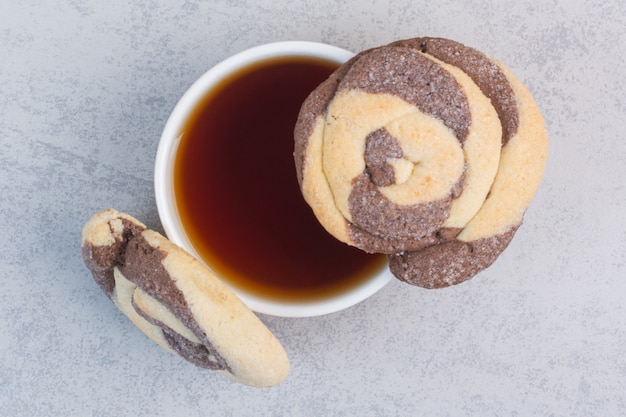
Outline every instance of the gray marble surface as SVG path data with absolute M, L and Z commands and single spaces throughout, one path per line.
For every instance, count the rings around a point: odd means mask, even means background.
M 626 189 L 626 82 L 626 9 L 620 1 L 419 1 L 241 0 L 191 1 L 1 0 L 0 13 L 0 416 L 19 416 L 613 416 L 626 415 Z M 307 320 L 261 317 L 284 344 L 292 363 L 291 375 L 280 386 L 261 390 L 243 387 L 165 353 L 143 336 L 98 290 L 80 258 L 80 230 L 94 212 L 110 206 L 137 216 L 152 228 L 161 229 L 153 194 L 153 163 L 160 132 L 177 99 L 198 76 L 221 59 L 254 45 L 279 40 L 310 40 L 330 43 L 355 51 L 403 38 L 428 35 L 448 37 L 478 48 L 503 61 L 531 88 L 544 113 L 552 144 L 544 181 L 514 241 L 494 266 L 465 284 L 435 292 L 393 282 L 369 300 L 342 312 Z

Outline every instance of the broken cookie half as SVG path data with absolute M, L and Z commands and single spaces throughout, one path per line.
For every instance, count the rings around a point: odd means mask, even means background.
M 112 209 L 106 209 L 94 215 L 85 225 L 82 234 L 82 252 L 85 263 L 99 286 L 114 303 L 139 329 L 162 348 L 199 366 L 215 371 L 243 384 L 256 387 L 268 387 L 280 383 L 289 373 L 289 362 L 284 348 L 271 332 L 251 310 L 209 270 L 185 251 L 158 233 L 149 229 L 135 218 Z

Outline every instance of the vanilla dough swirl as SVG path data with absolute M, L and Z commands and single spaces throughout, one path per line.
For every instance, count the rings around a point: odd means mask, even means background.
M 547 156 L 547 136 L 538 106 L 524 85 L 499 63 L 476 50 L 446 39 L 415 38 L 361 52 L 342 66 L 314 91 L 303 104 L 295 129 L 295 161 L 299 183 L 304 197 L 323 226 L 337 239 L 368 252 L 388 254 L 391 272 L 399 279 L 425 288 L 439 288 L 463 282 L 492 264 L 510 242 L 540 182 Z

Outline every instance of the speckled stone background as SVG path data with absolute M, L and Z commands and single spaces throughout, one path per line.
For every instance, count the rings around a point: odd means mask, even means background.
M 489 1 L 272 0 L 154 1 L 3 0 L 0 11 L 0 416 L 626 416 L 626 82 L 626 8 L 619 0 Z M 151 227 L 161 229 L 152 190 L 153 162 L 161 130 L 176 101 L 197 77 L 221 59 L 252 46 L 277 40 L 310 40 L 330 43 L 355 51 L 399 39 L 423 35 L 448 37 L 478 48 L 506 63 L 531 88 L 544 112 L 551 139 L 550 155 L 544 182 L 514 241 L 494 266 L 467 283 L 446 290 L 429 291 L 393 282 L 367 301 L 342 312 L 311 319 L 262 318 L 284 344 L 292 363 L 292 373 L 279 387 L 262 390 L 243 387 L 165 353 L 145 338 L 100 292 L 82 263 L 79 247 L 81 226 L 95 211 L 111 206 L 135 215 Z

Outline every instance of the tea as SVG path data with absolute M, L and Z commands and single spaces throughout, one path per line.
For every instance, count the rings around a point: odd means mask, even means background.
M 385 256 L 368 254 L 339 242 L 321 227 L 301 195 L 296 176 L 293 158 L 293 130 L 301 104 L 311 91 L 331 74 L 339 66 L 335 62 L 303 57 L 284 57 L 264 61 L 242 69 L 212 89 L 194 110 L 184 125 L 174 168 L 175 197 L 181 220 L 190 240 L 203 260 L 231 286 L 262 297 L 285 301 L 311 301 L 340 294 L 358 285 L 385 265 Z

